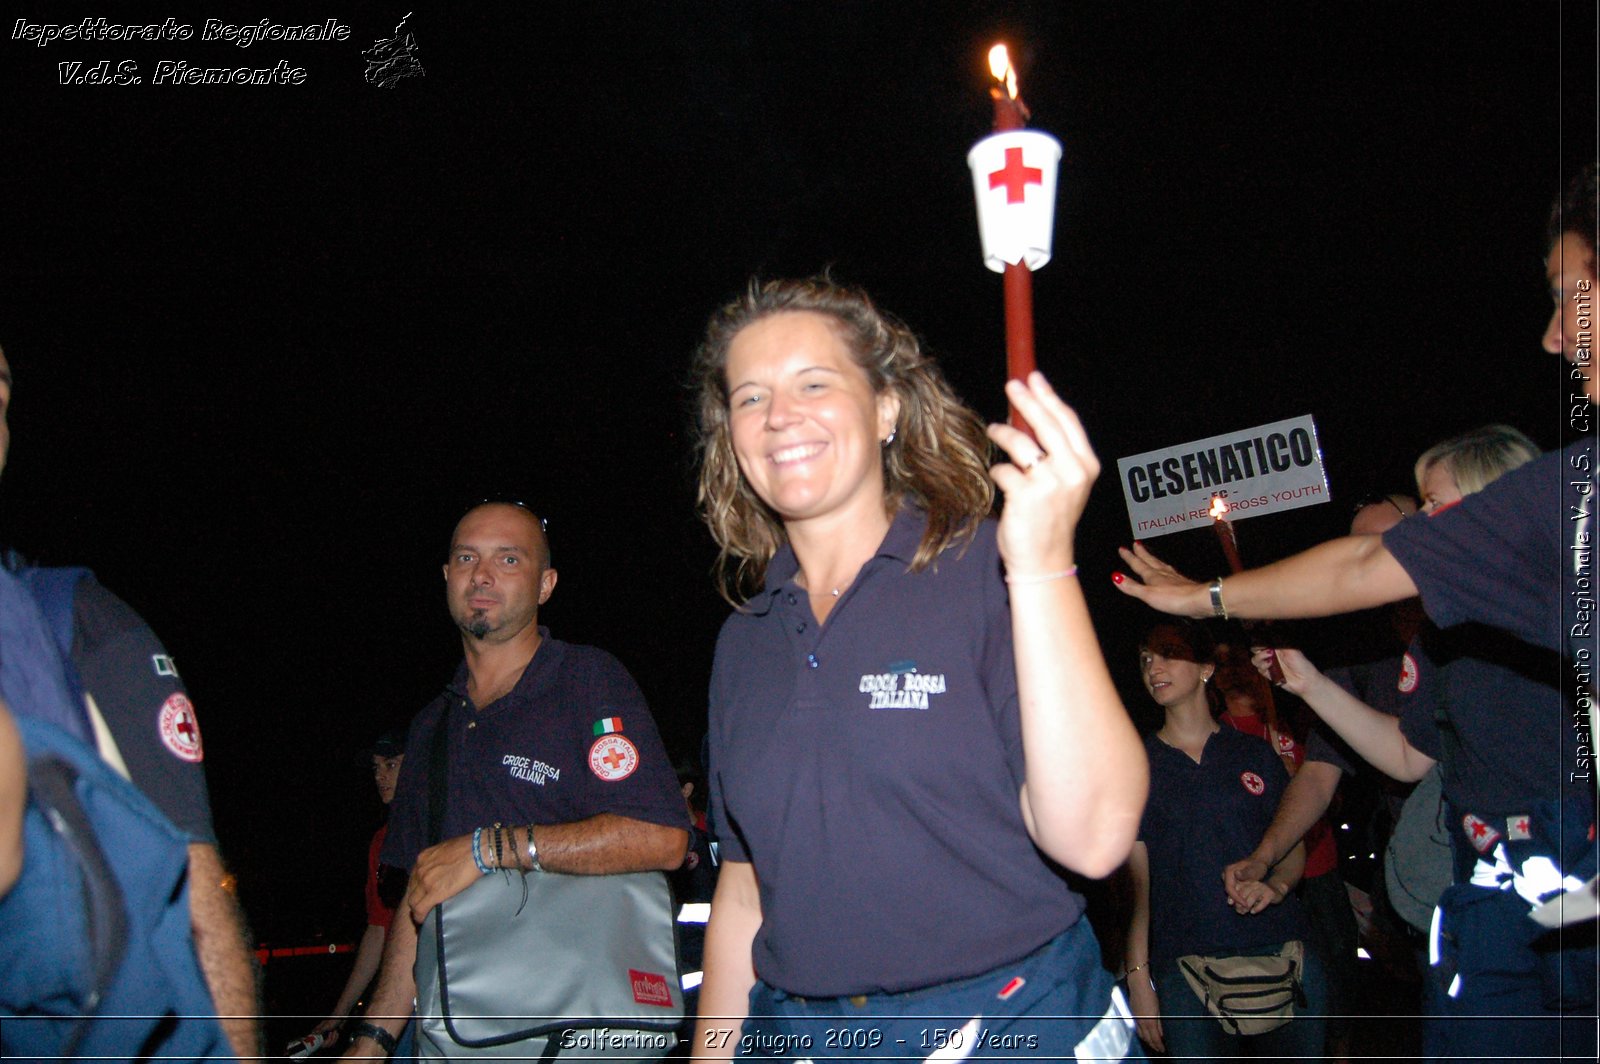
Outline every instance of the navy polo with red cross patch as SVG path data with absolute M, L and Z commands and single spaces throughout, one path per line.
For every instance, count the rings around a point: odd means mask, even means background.
M 477 711 L 466 696 L 467 672 L 463 664 L 451 685 L 417 716 L 411 727 L 382 857 L 383 863 L 409 870 L 427 845 L 428 779 L 433 737 L 442 720 L 447 721 L 448 768 L 442 838 L 454 838 L 493 824 L 565 824 L 606 813 L 687 830 L 690 823 L 677 780 L 641 691 L 618 660 L 601 649 L 554 640 L 542 626 L 543 642 L 511 692 Z
M 1254 915 L 1240 915 L 1229 905 L 1223 882 L 1224 867 L 1250 855 L 1273 819 L 1290 777 L 1268 741 L 1223 726 L 1208 739 L 1199 762 L 1153 735 L 1145 740 L 1152 782 L 1139 836 L 1149 850 L 1150 908 L 1150 954 L 1155 967 L 1164 967 L 1183 955 L 1273 946 L 1306 936 L 1308 928 L 1295 895 Z
M 787 547 L 769 565 L 767 588 L 726 621 L 717 647 L 710 706 L 711 823 L 725 861 L 752 862 L 760 882 L 763 922 L 752 947 L 756 971 L 763 980 L 790 993 L 818 997 L 908 990 L 972 976 L 1026 956 L 1071 926 L 1082 913 L 1082 901 L 1039 854 L 1022 823 L 1019 800 L 1024 771 L 1009 609 L 992 522 L 983 523 L 972 542 L 947 549 L 926 571 L 909 571 L 926 522 L 920 511 L 906 509 L 820 626 L 795 578 L 798 564 Z

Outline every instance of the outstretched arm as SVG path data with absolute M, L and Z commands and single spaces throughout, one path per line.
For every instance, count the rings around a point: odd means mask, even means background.
M 1246 619 L 1275 619 L 1325 617 L 1399 601 L 1418 595 L 1417 587 L 1377 535 L 1352 535 L 1324 543 L 1271 565 L 1227 576 L 1222 580 L 1221 597 L 1228 616 Z M 1207 584 L 1185 578 L 1137 543 L 1132 549 L 1119 548 L 1119 554 L 1137 580 L 1117 572 L 1112 578 L 1121 591 L 1167 614 L 1196 618 L 1213 617 L 1214 610 Z
M 1435 760 L 1413 747 L 1404 736 L 1397 718 L 1381 712 L 1362 702 L 1324 675 L 1299 651 L 1287 648 L 1255 650 L 1253 660 L 1258 669 L 1265 670 L 1268 654 L 1274 654 L 1284 676 L 1284 687 L 1301 698 L 1360 755 L 1376 768 L 1395 779 L 1406 781 L 1418 780 L 1434 766 Z
M 1070 869 L 1092 877 L 1104 877 L 1124 862 L 1135 837 L 1149 786 L 1145 753 L 1105 664 L 1074 566 L 1074 533 L 1100 466 L 1078 417 L 1058 397 L 1042 375 L 1034 373 L 1027 382 L 1008 383 L 1007 396 L 1036 434 L 1038 443 L 1014 427 L 991 424 L 989 434 L 1014 460 L 996 466 L 991 474 L 1006 498 L 999 530 L 999 548 L 1007 570 L 1026 778 L 1019 797 L 1030 837 L 1046 854 Z

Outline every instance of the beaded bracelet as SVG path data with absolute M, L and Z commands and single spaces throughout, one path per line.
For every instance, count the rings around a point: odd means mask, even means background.
M 483 831 L 483 827 L 478 827 L 473 830 L 471 845 L 473 859 L 476 866 L 482 875 L 488 875 L 491 871 L 483 859 L 481 852 L 481 847 Z

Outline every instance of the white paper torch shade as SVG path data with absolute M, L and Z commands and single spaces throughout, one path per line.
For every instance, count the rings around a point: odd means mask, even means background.
M 1025 262 L 1030 270 L 1039 270 L 1051 259 L 1053 219 L 1061 145 L 1054 137 L 1038 131 L 1025 129 L 997 133 L 977 143 L 967 155 L 973 178 L 985 266 L 996 272 L 1003 272 L 1007 263 Z

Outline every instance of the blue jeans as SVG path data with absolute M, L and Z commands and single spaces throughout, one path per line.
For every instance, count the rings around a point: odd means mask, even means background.
M 1294 1019 L 1270 1032 L 1246 1036 L 1230 1034 L 1207 1010 L 1174 961 L 1155 973 L 1154 980 L 1161 1011 L 1163 1037 L 1169 1058 L 1209 1060 L 1238 1057 L 1293 1059 L 1322 1057 L 1324 1051 L 1327 994 L 1326 977 L 1322 961 L 1314 950 L 1307 949 L 1301 986 L 1307 1000 L 1304 1007 L 1296 1005 Z M 1232 953 L 1274 953 L 1277 947 L 1265 947 Z
M 1101 965 L 1099 947 L 1085 919 L 1028 957 L 979 976 L 914 991 L 849 997 L 807 998 L 789 994 L 758 980 L 750 995 L 748 1016 L 733 1048 L 734 1059 L 753 1058 L 819 1061 L 858 1058 L 921 1060 L 936 1052 L 967 1059 L 1134 1060 L 1143 1059 L 1121 992 Z

